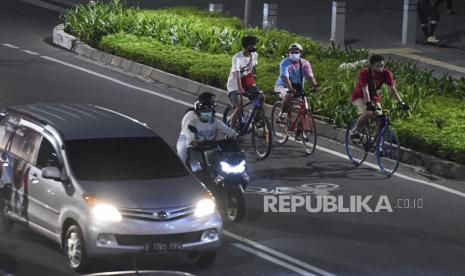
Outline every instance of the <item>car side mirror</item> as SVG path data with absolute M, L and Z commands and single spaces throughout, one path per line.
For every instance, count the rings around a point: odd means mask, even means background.
M 195 126 L 189 125 L 188 126 L 189 130 L 193 133 L 197 134 L 198 132 L 197 128 Z
M 42 169 L 42 177 L 46 179 L 50 179 L 58 181 L 62 181 L 62 176 L 60 170 L 56 167 L 46 167 Z

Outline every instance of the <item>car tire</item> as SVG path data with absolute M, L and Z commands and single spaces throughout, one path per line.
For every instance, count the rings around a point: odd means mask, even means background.
M 9 233 L 10 232 L 12 228 L 14 223 L 6 216 L 5 192 L 4 189 L 0 189 L 0 235 L 4 235 Z
M 82 233 L 80 229 L 76 224 L 72 224 L 71 226 L 67 228 L 65 236 L 63 241 L 64 243 L 63 250 L 68 259 L 68 263 L 71 269 L 77 272 L 85 272 L 88 267 L 89 263 L 89 259 L 87 256 L 84 239 Z
M 216 255 L 216 251 L 208 251 L 206 252 L 191 252 L 187 253 L 187 257 L 188 257 L 190 263 L 198 267 L 204 268 L 207 267 L 212 264 L 215 259 Z

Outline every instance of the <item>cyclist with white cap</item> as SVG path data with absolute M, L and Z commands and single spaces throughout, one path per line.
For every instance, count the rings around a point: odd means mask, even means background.
M 280 74 L 275 84 L 274 90 L 283 99 L 282 104 L 282 110 L 287 110 L 290 103 L 295 97 L 301 96 L 304 84 L 304 79 L 307 79 L 317 91 L 320 87 L 315 80 L 310 62 L 302 58 L 303 50 L 302 46 L 298 43 L 292 43 L 288 49 L 288 56 L 281 61 L 280 66 Z M 283 122 L 287 120 L 287 112 L 282 112 L 277 119 Z

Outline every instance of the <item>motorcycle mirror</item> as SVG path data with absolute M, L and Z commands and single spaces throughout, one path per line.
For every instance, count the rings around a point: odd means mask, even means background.
M 191 125 L 188 125 L 189 130 L 194 133 L 198 133 L 198 131 L 196 127 Z

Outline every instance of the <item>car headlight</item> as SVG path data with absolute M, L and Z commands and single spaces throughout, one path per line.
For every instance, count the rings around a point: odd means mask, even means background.
M 197 217 L 201 217 L 209 215 L 215 212 L 216 204 L 214 199 L 212 195 L 208 192 L 204 198 L 202 199 L 197 203 L 194 215 Z
M 84 198 L 86 202 L 90 207 L 90 212 L 93 218 L 100 221 L 107 222 L 120 222 L 122 219 L 121 213 L 119 212 L 117 208 L 90 195 L 84 195 Z
M 242 162 L 235 166 L 233 166 L 227 163 L 228 162 L 221 161 L 220 164 L 223 172 L 227 173 L 228 174 L 239 174 L 244 172 L 246 163 L 244 159 Z

